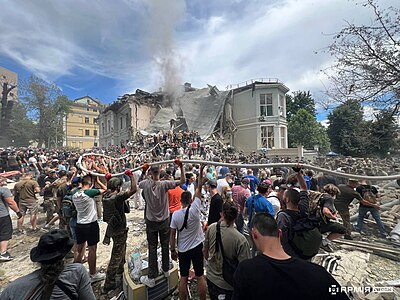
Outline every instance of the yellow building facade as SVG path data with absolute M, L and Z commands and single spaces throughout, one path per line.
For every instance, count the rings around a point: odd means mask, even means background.
M 64 146 L 72 148 L 87 149 L 99 146 L 99 131 L 98 118 L 103 106 L 98 99 L 94 99 L 89 96 L 86 96 L 73 100 L 70 107 L 70 111 L 64 121 L 64 131 L 65 135 L 64 142 Z

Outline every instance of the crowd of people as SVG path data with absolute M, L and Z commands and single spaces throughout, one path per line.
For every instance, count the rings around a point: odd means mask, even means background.
M 114 147 L 92 152 L 115 156 L 126 155 L 119 160 L 104 156 L 85 156 L 81 164 L 87 171 L 82 171 L 76 164 L 81 152 L 77 151 L 39 149 L 4 149 L 1 153 L 1 169 L 8 172 L 18 171 L 18 173 L 2 173 L 0 193 L 0 261 L 9 261 L 14 258 L 7 250 L 8 241 L 12 238 L 13 231 L 9 208 L 18 216 L 16 234 L 25 234 L 24 218 L 29 212 L 31 231 L 38 231 L 37 214 L 39 209 L 46 211 L 46 223 L 40 226 L 49 232 L 43 235 L 38 244 L 31 252 L 31 260 L 40 263 L 40 269 L 11 283 L 1 295 L 1 299 L 39 299 L 41 294 L 50 295 L 54 299 L 66 298 L 95 299 L 90 283 L 105 280 L 102 293 L 121 288 L 123 267 L 125 263 L 127 238 L 128 234 L 126 216 L 130 209 L 129 200 L 133 200 L 135 209 L 144 209 L 148 250 L 148 275 L 140 277 L 140 282 L 151 288 L 155 286 L 160 275 L 168 277 L 170 273 L 170 259 L 179 261 L 180 280 L 179 287 L 179 299 L 186 299 L 191 265 L 197 280 L 199 298 L 204 300 L 208 291 L 210 299 L 259 299 L 263 298 L 302 299 L 348 299 L 344 293 L 332 295 L 329 290 L 330 285 L 340 286 L 324 268 L 309 262 L 322 249 L 331 253 L 333 240 L 342 237 L 352 240 L 351 231 L 363 231 L 363 219 L 368 211 L 374 216 L 383 237 L 388 236 L 379 216 L 378 190 L 365 182 L 353 180 L 340 184 L 331 176 L 318 181 L 311 170 L 303 170 L 300 164 L 293 168 L 250 169 L 200 165 L 183 165 L 180 158 L 193 155 L 213 162 L 273 162 L 263 154 L 253 154 L 249 156 L 210 146 L 204 146 L 196 133 L 171 135 L 164 133 L 153 138 L 151 143 L 144 142 L 126 149 Z M 98 272 L 96 261 L 97 245 L 100 241 L 99 222 L 108 223 L 102 243 L 113 244 L 109 264 L 105 274 Z M 353 229 L 350 222 L 349 205 L 354 199 L 360 202 L 357 227 Z M 7 188 L 5 174 L 19 178 L 12 192 Z M 149 167 L 149 162 L 175 159 L 175 163 Z M 161 249 L 162 274 L 157 267 L 157 248 L 160 243 Z M 88 261 L 89 274 L 81 265 Z M 74 263 L 66 265 L 66 258 L 72 258 Z M 131 168 L 141 166 L 140 170 L 132 173 Z M 121 176 L 112 178 L 111 174 L 121 172 Z M 343 225 L 337 221 L 338 213 L 343 221 Z M 187 144 L 198 142 L 196 148 Z M 60 229 L 53 229 L 57 221 Z M 105 174 L 96 177 L 93 173 Z

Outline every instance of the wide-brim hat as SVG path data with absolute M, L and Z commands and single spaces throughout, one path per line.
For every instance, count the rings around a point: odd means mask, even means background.
M 39 262 L 43 263 L 50 262 L 55 260 L 64 258 L 71 249 L 74 244 L 73 240 L 69 237 L 67 231 L 58 229 L 54 229 L 45 234 L 41 236 L 37 246 L 31 249 L 30 253 L 30 257 L 33 262 Z

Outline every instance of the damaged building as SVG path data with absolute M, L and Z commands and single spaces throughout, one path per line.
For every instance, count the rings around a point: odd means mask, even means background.
M 215 86 L 208 85 L 204 88 L 199 89 L 191 87 L 189 83 L 185 84 L 181 95 L 173 99 L 161 92 L 149 93 L 139 90 L 132 94 L 128 94 L 121 97 L 104 110 L 99 117 L 100 131 L 100 147 L 106 147 L 112 145 L 124 145 L 133 140 L 137 134 L 146 135 L 172 129 L 176 131 L 183 130 L 196 131 L 203 139 L 212 138 L 219 142 L 247 152 L 263 149 L 287 149 L 286 101 L 285 96 L 289 89 L 277 79 L 251 80 L 240 84 L 228 86 L 225 91 L 221 91 Z

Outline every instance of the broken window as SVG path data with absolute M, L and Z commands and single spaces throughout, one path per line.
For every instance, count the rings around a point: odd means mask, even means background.
M 273 114 L 272 98 L 272 94 L 260 94 L 260 116 L 272 116 Z
M 272 126 L 261 126 L 261 140 L 262 148 L 272 149 L 274 146 L 274 127 Z

